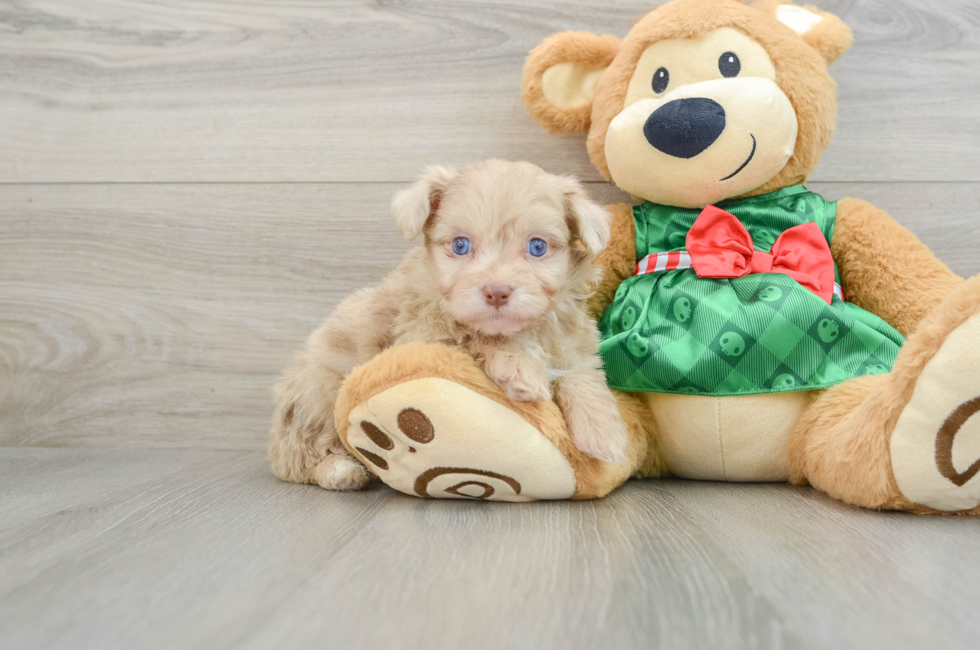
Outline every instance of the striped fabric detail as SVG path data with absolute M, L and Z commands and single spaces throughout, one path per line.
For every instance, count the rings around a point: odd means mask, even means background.
M 645 257 L 637 264 L 637 269 L 635 275 L 642 275 L 656 272 L 692 268 L 692 261 L 690 255 L 685 251 L 675 251 L 652 254 Z
M 639 261 L 636 268 L 635 276 L 665 271 L 691 269 L 693 265 L 690 255 L 685 251 L 672 251 L 648 255 Z M 840 300 L 845 300 L 842 286 L 835 282 L 834 287 L 834 293 Z

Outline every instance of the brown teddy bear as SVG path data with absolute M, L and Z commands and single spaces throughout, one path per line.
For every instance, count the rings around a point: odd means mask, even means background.
M 851 30 L 836 16 L 781 0 L 676 0 L 643 17 L 623 40 L 581 32 L 558 33 L 533 50 L 524 68 L 523 99 L 532 116 L 554 133 L 587 133 L 590 159 L 606 178 L 635 197 L 638 206 L 612 205 L 613 238 L 599 260 L 605 272 L 590 303 L 603 335 L 602 354 L 609 384 L 616 392 L 631 440 L 628 465 L 610 466 L 584 456 L 569 443 L 556 405 L 511 402 L 466 356 L 436 344 L 392 348 L 352 373 L 337 402 L 337 426 L 347 447 L 392 487 L 415 495 L 511 500 L 601 497 L 629 478 L 667 475 L 714 480 L 808 483 L 845 502 L 878 509 L 980 514 L 980 429 L 971 418 L 980 408 L 980 279 L 961 280 L 886 213 L 858 199 L 829 202 L 802 186 L 830 143 L 835 126 L 836 86 L 826 68 L 851 46 Z M 381 427 L 396 441 L 391 449 L 378 449 L 363 431 Z M 368 461 L 383 456 L 384 469 Z

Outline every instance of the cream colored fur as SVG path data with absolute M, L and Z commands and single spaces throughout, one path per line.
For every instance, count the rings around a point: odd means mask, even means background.
M 569 178 L 550 175 L 530 164 L 489 161 L 461 169 L 431 168 L 417 184 L 393 198 L 393 211 L 397 224 L 408 239 L 425 233 L 425 245 L 411 250 L 401 265 L 378 286 L 352 294 L 310 337 L 296 364 L 276 388 L 276 410 L 268 449 L 274 472 L 282 479 L 342 490 L 364 487 L 371 475 L 343 447 L 334 424 L 334 405 L 342 382 L 353 369 L 393 345 L 415 342 L 438 342 L 469 353 L 512 399 L 528 401 L 556 400 L 564 414 L 572 441 L 588 455 L 612 462 L 625 460 L 626 434 L 614 396 L 608 391 L 597 355 L 598 333 L 584 306 L 597 273 L 592 261 L 609 239 L 609 214 L 589 200 L 579 184 Z M 484 296 L 486 286 L 509 286 L 510 298 L 504 306 L 491 307 Z M 538 258 L 527 253 L 528 241 L 534 237 L 548 242 L 548 253 Z M 453 252 L 453 242 L 461 236 L 470 240 L 473 249 L 464 256 Z

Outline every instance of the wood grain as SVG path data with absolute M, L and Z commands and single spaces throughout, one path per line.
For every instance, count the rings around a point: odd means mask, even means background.
M 0 646 L 11 650 L 141 648 L 477 648 L 717 648 L 762 650 L 782 648 L 973 648 L 980 629 L 974 606 L 980 594 L 980 536 L 973 521 L 873 513 L 850 508 L 807 489 L 668 481 L 632 482 L 605 500 L 585 503 L 488 504 L 423 501 L 379 487 L 361 493 L 341 494 L 275 481 L 261 453 L 176 450 L 1 449 L 0 457 L 0 533 Z
M 0 182 L 408 181 L 424 163 L 471 161 L 490 157 L 525 158 L 549 168 L 597 180 L 580 136 L 550 137 L 525 114 L 518 97 L 522 63 L 528 51 L 553 32 L 579 28 L 624 36 L 634 19 L 651 9 L 650 1 L 620 0 L 611 2 L 543 0 L 516 2 L 408 0 L 394 3 L 353 0 L 277 2 L 121 0 L 21 0 L 0 6 Z M 980 126 L 974 103 L 980 92 L 980 8 L 974 0 L 820 0 L 821 7 L 839 13 L 856 31 L 855 49 L 833 68 L 840 83 L 840 125 L 837 140 L 814 179 L 825 181 L 980 181 Z
M 352 290 L 374 284 L 395 265 L 410 244 L 401 239 L 389 219 L 388 202 L 399 184 L 269 185 L 149 185 L 0 186 L 0 433 L 0 445 L 178 447 L 213 449 L 257 449 L 263 447 L 270 411 L 270 386 L 309 332 Z M 962 275 L 980 274 L 980 223 L 963 206 L 980 204 L 980 184 L 813 184 L 830 199 L 854 194 L 888 208 Z M 606 183 L 589 186 L 597 201 L 629 200 Z

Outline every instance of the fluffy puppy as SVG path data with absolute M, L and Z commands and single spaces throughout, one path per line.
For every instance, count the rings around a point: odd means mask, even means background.
M 556 400 L 564 413 L 572 440 L 585 453 L 613 464 L 625 461 L 626 433 L 615 399 L 607 387 L 597 351 L 599 337 L 595 323 L 586 315 L 585 302 L 598 273 L 591 261 L 609 241 L 609 213 L 589 200 L 579 183 L 570 178 L 551 175 L 531 164 L 490 160 L 457 170 L 432 166 L 416 184 L 393 197 L 392 212 L 401 231 L 409 241 L 424 233 L 425 245 L 409 251 L 401 265 L 378 286 L 350 295 L 309 339 L 296 364 L 275 389 L 276 409 L 268 451 L 274 472 L 282 479 L 338 490 L 362 488 L 371 474 L 343 448 L 334 425 L 333 408 L 341 383 L 351 370 L 393 345 L 415 341 L 438 342 L 457 347 L 470 354 L 511 398 L 523 401 Z

